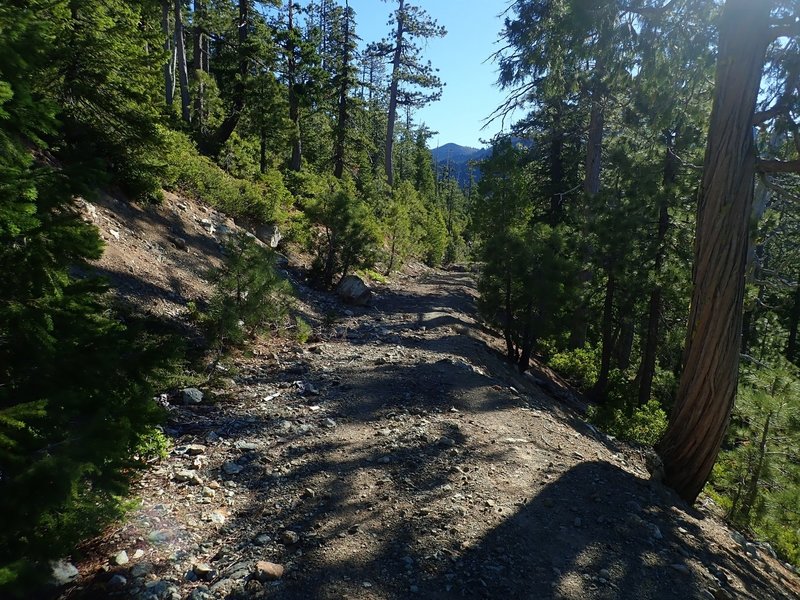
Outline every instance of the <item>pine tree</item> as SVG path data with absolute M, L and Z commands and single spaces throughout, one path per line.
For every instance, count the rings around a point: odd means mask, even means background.
M 394 132 L 398 106 L 420 107 L 441 97 L 442 84 L 429 61 L 424 63 L 421 57 L 421 49 L 414 41 L 446 36 L 446 30 L 429 17 L 424 10 L 403 0 L 398 0 L 398 7 L 389 23 L 395 27 L 391 40 L 384 40 L 374 48 L 374 53 L 379 54 L 390 60 L 392 65 L 389 84 L 388 117 L 384 155 L 386 177 L 390 185 L 394 185 L 394 171 L 393 158 Z
M 0 6 L 0 269 L 0 508 L 5 516 L 0 536 L 0 584 L 6 592 L 25 582 L 40 581 L 39 562 L 67 552 L 78 539 L 96 531 L 108 517 L 117 513 L 135 448 L 158 416 L 151 389 L 158 363 L 169 364 L 170 354 L 144 332 L 122 324 L 103 300 L 103 282 L 76 274 L 88 272 L 87 261 L 99 257 L 103 247 L 96 229 L 82 220 L 73 202 L 74 194 L 102 183 L 95 170 L 76 169 L 74 161 L 57 169 L 34 157 L 33 147 L 39 156 L 47 156 L 52 148 L 74 148 L 76 140 L 65 135 L 56 116 L 60 114 L 68 131 L 90 108 L 111 127 L 136 122 L 141 110 L 129 105 L 126 91 L 136 91 L 139 81 L 118 89 L 120 69 L 114 67 L 101 78 L 99 69 L 106 57 L 95 56 L 99 33 L 112 26 L 111 13 L 118 17 L 116 34 L 109 33 L 106 51 L 119 50 L 127 39 L 119 34 L 135 20 L 135 7 L 108 9 L 87 5 L 46 3 L 29 8 Z M 62 64 L 70 65 L 63 87 L 48 87 Z M 72 42 L 83 46 L 72 48 L 66 55 L 64 46 Z M 140 40 L 137 33 L 128 31 L 133 44 Z M 126 130 L 127 139 L 137 140 Z

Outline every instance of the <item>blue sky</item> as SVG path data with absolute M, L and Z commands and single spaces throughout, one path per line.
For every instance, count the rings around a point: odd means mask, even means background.
M 439 76 L 446 84 L 440 101 L 418 111 L 415 120 L 440 133 L 431 139 L 430 146 L 435 147 L 450 142 L 466 146 L 481 147 L 480 139 L 489 139 L 500 130 L 499 120 L 481 131 L 484 121 L 504 99 L 505 95 L 496 85 L 497 66 L 488 59 L 498 49 L 497 40 L 503 20 L 498 16 L 509 4 L 504 0 L 410 0 L 414 4 L 421 7 L 449 31 L 446 37 L 423 42 L 423 52 L 439 71 Z M 364 43 L 381 39 L 390 32 L 387 24 L 391 11 L 397 7 L 397 1 L 385 2 L 378 0 L 350 0 L 350 5 L 356 12 L 358 32 Z

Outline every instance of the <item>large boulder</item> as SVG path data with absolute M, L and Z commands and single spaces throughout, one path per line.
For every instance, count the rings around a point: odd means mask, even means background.
M 255 234 L 258 239 L 271 248 L 277 248 L 282 239 L 282 235 L 279 230 L 277 224 L 268 224 L 266 225 L 260 225 L 255 228 Z
M 337 288 L 337 294 L 346 303 L 358 306 L 366 306 L 370 301 L 372 297 L 372 293 L 370 289 L 361 278 L 355 275 L 347 275 L 340 283 Z

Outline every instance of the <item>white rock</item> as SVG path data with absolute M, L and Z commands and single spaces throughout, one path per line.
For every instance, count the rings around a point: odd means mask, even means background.
M 78 577 L 79 573 L 78 569 L 71 563 L 65 560 L 60 560 L 50 562 L 51 570 L 51 577 L 53 582 L 57 585 L 64 585 L 71 582 Z
M 342 280 L 337 288 L 337 294 L 345 303 L 361 306 L 366 306 L 370 301 L 372 297 L 372 292 L 362 279 L 354 275 L 349 275 Z

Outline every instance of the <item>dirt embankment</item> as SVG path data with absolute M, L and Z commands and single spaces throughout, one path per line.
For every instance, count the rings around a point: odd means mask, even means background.
M 329 599 L 480 598 L 647 599 L 798 598 L 798 578 L 764 549 L 746 543 L 721 524 L 709 502 L 691 510 L 660 485 L 649 481 L 640 453 L 593 430 L 567 405 L 551 396 L 501 360 L 499 340 L 475 320 L 473 277 L 469 273 L 418 270 L 378 288 L 369 308 L 344 307 L 332 296 L 304 288 L 299 272 L 290 270 L 300 294 L 298 309 L 315 327 L 313 342 L 303 345 L 287 340 L 265 340 L 227 366 L 219 384 L 196 407 L 172 406 L 167 430 L 176 444 L 170 458 L 145 473 L 135 490 L 142 505 L 125 521 L 85 546 L 86 555 L 76 563 L 82 576 L 64 597 Z M 110 243 L 101 265 L 131 302 L 180 319 L 188 300 L 200 301 L 209 290 L 201 274 L 220 258 L 214 227 L 225 220 L 196 204 L 171 196 L 162 208 L 139 211 L 109 201 L 97 206 L 95 218 Z M 185 239 L 188 252 L 171 241 L 175 236 Z

